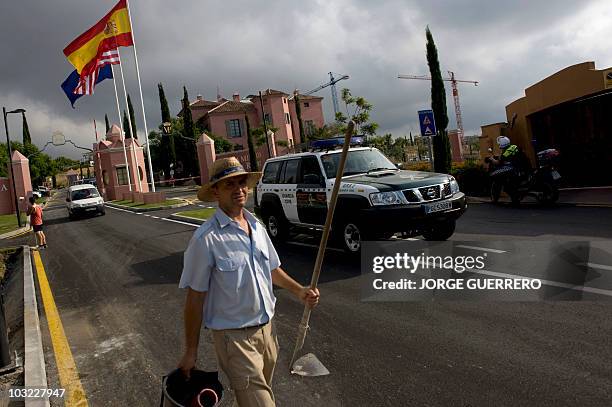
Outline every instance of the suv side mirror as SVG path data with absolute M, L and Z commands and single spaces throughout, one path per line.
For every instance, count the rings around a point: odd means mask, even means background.
M 398 169 L 403 169 L 403 163 L 397 163 L 396 166 Z
M 67 197 L 66 200 L 66 202 L 70 202 L 71 201 L 70 198 Z

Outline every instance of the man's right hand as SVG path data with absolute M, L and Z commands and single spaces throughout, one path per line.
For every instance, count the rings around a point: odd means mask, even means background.
M 190 374 L 191 370 L 195 368 L 197 357 L 196 352 L 186 351 L 183 356 L 178 366 L 184 376 L 188 379 L 190 378 Z

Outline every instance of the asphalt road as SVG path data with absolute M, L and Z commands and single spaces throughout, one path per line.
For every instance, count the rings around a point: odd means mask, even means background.
M 361 302 L 360 265 L 334 250 L 328 251 L 321 280 L 322 303 L 313 314 L 304 352 L 313 351 L 331 372 L 330 377 L 304 378 L 289 375 L 288 365 L 302 306 L 285 291 L 277 290 L 276 321 L 281 347 L 274 385 L 278 406 L 602 406 L 612 405 L 612 317 L 612 302 L 593 296 L 588 301 L 506 302 L 433 301 L 425 302 Z M 182 264 L 182 254 L 195 228 L 148 216 L 108 209 L 106 216 L 69 222 L 60 201 L 45 210 L 49 248 L 42 252 L 42 258 L 90 406 L 158 406 L 162 375 L 175 368 L 182 352 L 182 308 L 185 294 L 177 288 Z M 612 209 L 584 208 L 515 208 L 473 204 L 458 224 L 455 240 L 476 242 L 481 247 L 500 247 L 507 241 L 510 253 L 518 242 L 599 242 L 605 252 L 612 238 Z M 302 283 L 308 283 L 316 255 L 315 238 L 300 238 L 298 242 L 277 247 L 284 268 Z M 50 386 L 59 386 L 57 372 L 43 311 L 41 315 Z M 203 334 L 200 351 L 200 368 L 216 368 L 209 332 Z M 611 271 L 591 270 L 607 288 Z M 506 271 L 525 272 L 521 264 L 503 261 Z M 231 393 L 227 393 L 223 405 L 231 405 Z M 172 211 L 162 211 L 149 214 L 163 217 Z M 601 263 L 612 265 L 610 258 L 598 258 Z

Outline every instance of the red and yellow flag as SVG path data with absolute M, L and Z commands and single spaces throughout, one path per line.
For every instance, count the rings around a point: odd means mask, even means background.
M 95 67 L 97 61 L 101 56 L 105 52 L 116 49 L 120 46 L 131 46 L 133 43 L 130 22 L 127 7 L 127 0 L 120 0 L 114 8 L 108 13 L 96 24 L 69 44 L 63 51 L 67 58 L 75 67 L 78 73 L 82 74 L 83 70 L 88 71 Z

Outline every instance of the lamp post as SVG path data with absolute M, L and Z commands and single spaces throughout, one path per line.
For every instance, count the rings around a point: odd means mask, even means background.
M 14 197 L 18 227 L 22 227 L 20 215 L 19 204 L 16 189 L 14 173 L 12 166 L 12 150 L 11 146 L 7 121 L 7 115 L 11 113 L 25 113 L 25 109 L 17 109 L 7 112 L 5 107 L 3 107 L 3 113 L 7 143 L 8 156 L 9 160 L 9 170 L 11 174 L 12 186 Z

